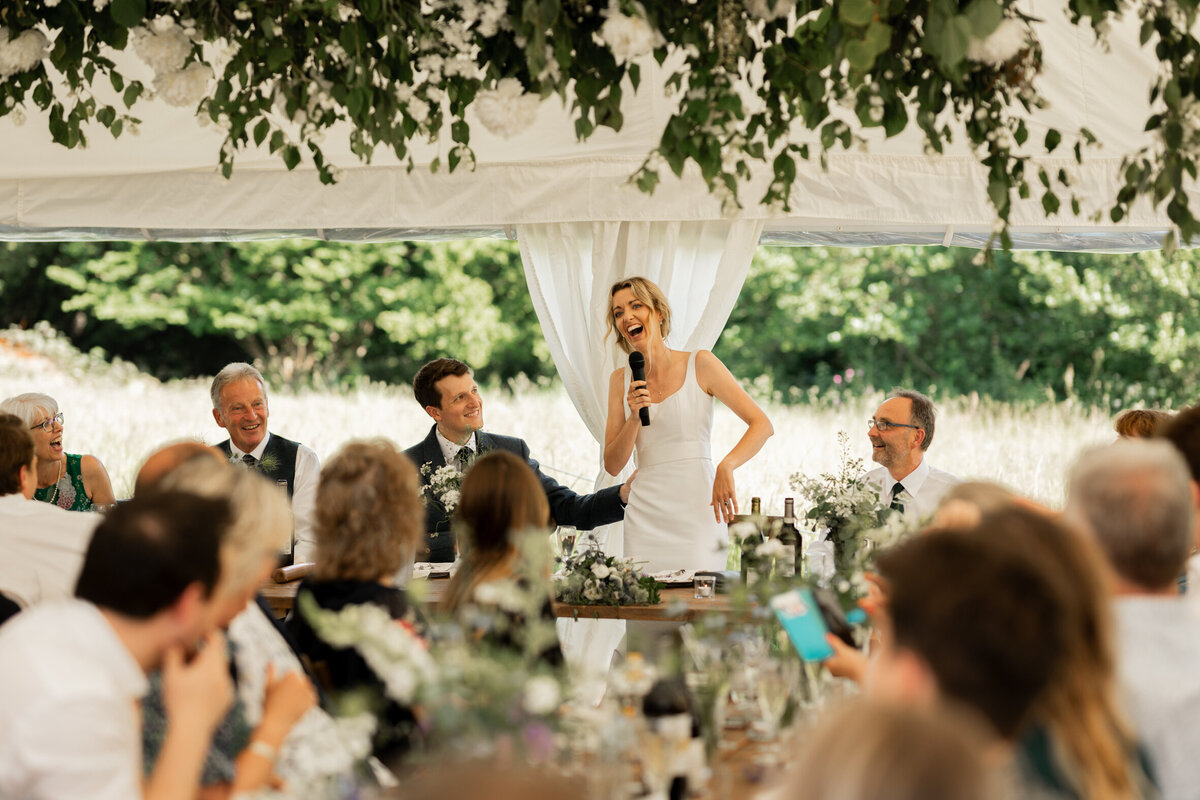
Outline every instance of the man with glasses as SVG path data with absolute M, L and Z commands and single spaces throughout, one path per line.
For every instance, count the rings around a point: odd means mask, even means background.
M 923 457 L 933 438 L 935 426 L 935 410 L 931 400 L 919 392 L 908 390 L 894 390 L 879 407 L 868 423 L 868 435 L 872 448 L 872 459 L 881 465 L 867 473 L 866 479 L 879 487 L 881 505 L 921 517 L 931 515 L 947 491 L 960 480 L 954 476 L 931 466 Z

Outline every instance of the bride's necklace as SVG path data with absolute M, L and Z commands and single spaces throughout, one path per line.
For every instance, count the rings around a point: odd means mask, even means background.
M 63 472 L 63 462 L 60 460 L 59 465 L 58 475 L 55 481 L 53 494 L 48 498 L 47 502 L 51 504 L 55 504 L 59 491 L 59 482 L 61 481 Z

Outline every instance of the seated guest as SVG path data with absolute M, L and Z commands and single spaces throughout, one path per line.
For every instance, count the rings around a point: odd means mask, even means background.
M 966 481 L 954 485 L 944 494 L 936 509 L 929 526 L 942 528 L 946 527 L 973 528 L 981 521 L 984 515 L 1007 509 L 1022 502 L 1010 489 L 999 484 L 985 481 Z
M 1073 597 L 1059 585 L 1056 568 L 1039 549 L 1030 551 L 1009 539 L 954 531 L 936 531 L 911 539 L 880 556 L 880 569 L 889 586 L 888 601 L 878 620 L 882 635 L 873 655 L 867 685 L 868 695 L 886 701 L 920 705 L 956 704 L 981 716 L 994 740 L 1007 755 L 1006 773 L 1017 783 L 1022 773 L 1014 751 L 1040 699 L 1067 664 Z
M 220 786 L 236 794 L 264 788 L 272 776 L 272 767 L 294 725 L 316 702 L 315 692 L 297 661 L 294 669 L 274 673 L 265 656 L 264 645 L 280 635 L 268 624 L 252 639 L 228 635 L 235 666 L 235 703 L 215 732 L 202 777 L 204 786 Z M 267 579 L 274 568 L 281 543 L 286 542 L 292 531 L 292 520 L 285 494 L 263 477 L 245 470 L 233 469 L 217 458 L 197 456 L 167 474 L 149 491 L 174 489 L 230 502 L 234 518 L 221 543 L 221 578 L 214 592 L 214 626 L 225 631 L 242 613 L 263 616 L 258 606 L 250 604 L 260 584 Z M 151 678 L 152 690 L 142 704 L 145 765 L 149 775 L 163 743 L 167 716 L 163 703 L 162 683 Z
M 163 478 L 183 465 L 196 460 L 208 460 L 218 464 L 228 464 L 227 458 L 220 451 L 197 440 L 182 440 L 162 446 L 148 457 L 139 469 L 135 481 L 134 495 L 142 494 L 158 485 Z
M 1177 582 L 1194 542 L 1196 526 L 1190 477 L 1182 457 L 1167 443 L 1136 441 L 1087 451 L 1072 471 L 1066 514 L 1096 539 L 1111 568 L 1117 626 L 1117 667 L 1125 703 L 1149 752 L 1165 800 L 1195 797 L 1200 786 L 1200 766 L 1191 746 L 1200 740 L 1200 613 L 1179 595 Z
M 352 442 L 344 446 L 323 468 L 317 494 L 315 526 L 317 549 L 314 571 L 298 588 L 297 607 L 288 622 L 301 651 L 311 662 L 314 672 L 333 701 L 364 692 L 373 695 L 381 717 L 375 740 L 375 754 L 386 761 L 405 750 L 416 723 L 410 710 L 385 699 L 382 682 L 353 647 L 332 646 L 321 639 L 300 608 L 307 597 L 323 610 L 338 611 L 350 605 L 371 604 L 384 608 L 396 621 L 423 630 L 423 624 L 410 606 L 405 590 L 394 585 L 394 577 L 403 565 L 410 564 L 421 537 L 422 507 L 416 468 L 395 446 L 386 440 Z
M 71 598 L 89 541 L 101 517 L 93 513 L 73 513 L 32 499 L 37 483 L 38 459 L 33 438 L 22 420 L 10 414 L 0 413 L 0 555 L 0 592 L 17 607 L 28 607 L 46 600 Z
M 806 734 L 803 750 L 790 782 L 789 800 L 989 800 L 1001 798 L 991 778 L 986 739 L 976 719 L 948 708 L 918 708 L 858 701 L 823 718 L 816 729 Z
M 210 630 L 213 590 L 219 578 L 219 541 L 229 521 L 228 504 L 180 493 L 164 492 L 119 505 L 102 521 L 91 540 L 78 581 L 77 598 L 24 611 L 0 629 L 0 797 L 45 800 L 89 798 L 176 800 L 195 796 L 211 732 L 224 715 L 232 696 L 224 639 Z M 139 762 L 141 743 L 137 704 L 147 689 L 147 673 L 162 669 L 168 724 L 162 754 L 149 779 L 143 782 Z
M 529 546 L 548 549 L 549 511 L 545 494 L 534 472 L 522 458 L 503 450 L 481 455 L 464 476 L 460 500 L 455 512 L 467 544 L 459 567 L 448 588 L 444 606 L 452 612 L 466 606 L 487 608 L 487 629 L 478 633 L 504 645 L 520 648 L 553 664 L 562 664 L 562 657 L 554 626 L 555 618 L 549 594 L 538 596 L 531 585 L 531 577 L 539 586 L 549 575 L 529 575 L 536 565 L 520 563 L 523 555 L 529 556 Z M 517 590 L 529 607 L 523 612 L 488 599 L 486 589 L 504 581 Z M 528 618 L 539 618 L 548 623 L 541 637 L 525 624 Z M 522 544 L 518 537 L 531 537 Z
M 1173 416 L 1168 412 L 1157 409 L 1128 409 L 1117 416 L 1114 422 L 1114 429 L 1120 438 L 1151 438 L 1162 432 L 1170 422 Z
M 92 455 L 67 454 L 63 448 L 64 428 L 64 416 L 53 398 L 45 394 L 27 393 L 0 401 L 0 412 L 7 412 L 22 419 L 33 435 L 38 458 L 37 489 L 33 498 L 72 511 L 90 511 L 95 506 L 106 507 L 116 502 L 108 474 L 100 460 Z
M 896 390 L 880 405 L 870 420 L 868 435 L 872 448 L 872 459 L 881 465 L 865 474 L 866 479 L 879 487 L 881 505 L 923 518 L 934 512 L 943 496 L 959 480 L 955 476 L 931 466 L 924 456 L 933 440 L 935 428 L 935 410 L 932 401 L 924 395 L 911 390 Z
M 528 445 L 522 439 L 484 432 L 483 401 L 469 367 L 461 361 L 443 358 L 425 364 L 418 372 L 413 381 L 415 399 L 435 422 L 423 441 L 407 449 L 405 453 L 421 471 L 422 486 L 428 488 L 433 471 L 450 464 L 461 471 L 480 454 L 495 450 L 505 450 L 521 457 L 535 473 L 545 493 L 555 523 L 586 530 L 622 520 L 632 478 L 620 487 L 610 487 L 588 495 L 579 495 L 542 473 L 538 462 L 531 458 Z M 456 558 L 448 508 L 439 498 L 426 498 L 425 544 L 418 556 L 421 561 L 450 562 Z
M 269 411 L 265 381 L 260 372 L 250 364 L 239 362 L 227 365 L 215 376 L 210 388 L 214 420 L 230 435 L 228 439 L 216 445 L 230 460 L 261 472 L 271 480 L 285 483 L 295 522 L 294 533 L 281 551 L 281 560 L 288 564 L 312 560 L 315 548 L 312 535 L 312 514 L 320 467 L 319 459 L 311 448 L 267 431 Z

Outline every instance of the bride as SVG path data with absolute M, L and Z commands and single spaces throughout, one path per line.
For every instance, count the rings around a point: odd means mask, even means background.
M 774 431 L 770 421 L 718 358 L 708 351 L 685 352 L 668 349 L 664 341 L 670 329 L 671 310 L 660 288 L 646 278 L 632 277 L 611 286 L 608 328 L 616 331 L 618 344 L 625 353 L 641 352 L 645 360 L 645 381 L 633 381 L 628 367 L 619 368 L 611 375 L 603 465 L 610 474 L 618 475 L 635 452 L 639 476 L 632 486 L 624 521 L 626 555 L 644 563 L 647 572 L 675 569 L 703 570 L 724 569 L 726 562 L 727 523 L 739 512 L 733 471 L 755 455 Z M 729 453 L 714 467 L 710 450 L 714 396 L 746 423 L 748 429 Z M 639 409 L 649 409 L 650 426 L 641 426 Z

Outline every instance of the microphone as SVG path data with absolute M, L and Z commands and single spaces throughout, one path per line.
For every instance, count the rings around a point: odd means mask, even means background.
M 638 351 L 634 351 L 629 356 L 629 365 L 631 369 L 633 381 L 645 381 L 645 359 L 642 353 Z M 649 411 L 648 407 L 643 407 L 639 409 L 640 422 L 642 426 L 650 426 Z

